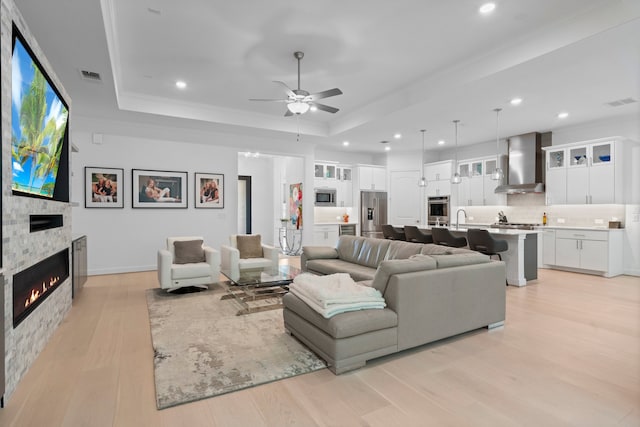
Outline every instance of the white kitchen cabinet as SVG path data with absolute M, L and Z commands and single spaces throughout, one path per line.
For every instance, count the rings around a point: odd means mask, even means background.
M 547 205 L 556 204 L 620 204 L 626 202 L 631 188 L 624 176 L 624 169 L 630 170 L 630 163 L 629 159 L 631 151 L 630 142 L 618 137 L 612 137 L 602 139 L 542 148 L 546 151 L 546 201 Z
M 328 246 L 335 247 L 337 243 L 339 236 L 339 225 L 314 225 L 313 232 L 313 244 L 317 246 Z
M 425 177 L 428 182 L 435 181 L 445 181 L 450 180 L 452 174 L 452 170 L 453 162 L 450 160 L 445 161 L 430 163 L 424 165 L 424 169 Z
M 458 204 L 461 206 L 489 206 L 506 205 L 506 194 L 496 194 L 495 190 L 497 186 L 502 184 L 502 181 L 496 181 L 491 179 L 491 175 L 495 169 L 496 165 L 496 158 L 494 157 L 466 160 L 459 163 L 458 171 L 462 179 L 461 183 L 456 185 L 457 189 Z
M 555 262 L 549 262 L 548 264 L 565 267 L 603 272 L 610 272 L 609 231 L 581 230 L 556 230 L 555 250 L 556 248 Z M 621 258 L 621 252 L 622 248 L 620 245 L 620 252 L 613 255 Z
M 500 194 L 495 193 L 495 190 L 498 186 L 503 184 L 503 180 L 493 180 L 491 177 L 496 168 L 497 159 L 488 159 L 484 161 L 484 175 L 483 180 L 484 206 L 501 206 L 507 204 L 506 195 L 502 193 Z M 508 173 L 508 171 L 503 171 L 503 173 Z
M 546 152 L 546 180 L 545 191 L 546 205 L 567 204 L 567 150 L 563 148 L 549 148 Z
M 567 204 L 594 204 L 615 203 L 615 191 L 613 191 L 615 184 L 613 148 L 613 141 L 572 147 L 567 149 L 569 163 L 567 167 Z
M 369 166 L 358 166 L 359 186 L 361 190 L 380 190 L 384 191 L 386 188 L 386 172 L 383 167 Z
M 314 169 L 314 177 L 317 178 L 331 179 L 335 180 L 336 178 L 337 165 L 335 164 L 320 163 L 316 163 Z
M 427 197 L 444 196 L 451 196 L 451 183 L 450 181 L 452 173 L 453 163 L 450 159 L 447 161 L 435 162 L 424 165 L 424 171 L 427 182 L 426 193 Z
M 351 166 L 339 165 L 337 169 L 337 207 L 353 207 L 353 191 L 352 170 Z
M 542 265 L 556 265 L 556 230 L 544 230 L 542 233 Z
M 427 197 L 442 196 L 449 196 L 451 193 L 451 185 L 450 178 L 446 180 L 441 180 L 427 181 L 427 185 L 426 190 Z

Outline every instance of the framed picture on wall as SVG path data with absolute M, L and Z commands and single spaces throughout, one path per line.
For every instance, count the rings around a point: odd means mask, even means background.
M 120 168 L 85 167 L 85 208 L 123 208 L 123 193 L 124 187 L 123 176 L 124 170 Z
M 132 169 L 132 208 L 187 208 L 187 172 L 181 172 L 134 169 Z
M 195 208 L 224 208 L 224 174 L 199 173 L 195 173 L 195 184 L 194 188 L 195 194 Z

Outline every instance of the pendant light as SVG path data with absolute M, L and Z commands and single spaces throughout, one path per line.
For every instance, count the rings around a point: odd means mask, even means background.
M 424 160 L 424 155 L 425 147 L 424 136 L 426 131 L 427 130 L 423 129 L 421 130 L 422 136 L 422 146 L 421 159 L 422 163 L 421 164 L 422 176 L 419 182 L 419 187 L 426 187 L 427 185 L 427 181 L 425 175 L 424 169 L 424 165 L 425 161 Z
M 455 120 L 453 121 L 455 128 L 455 154 L 454 171 L 455 171 L 451 179 L 451 183 L 454 184 L 460 184 L 462 180 L 460 175 L 458 171 L 458 148 L 457 150 L 458 144 L 458 124 L 460 120 Z
M 499 141 L 499 114 L 502 108 L 497 108 L 493 110 L 496 112 L 496 167 L 491 175 L 491 179 L 498 181 L 502 179 L 504 175 L 502 170 L 500 167 Z

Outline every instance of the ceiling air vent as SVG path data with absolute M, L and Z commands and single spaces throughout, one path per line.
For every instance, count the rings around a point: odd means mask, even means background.
M 85 70 L 80 70 L 83 79 L 92 81 L 99 82 L 101 81 L 101 77 L 99 73 L 91 71 Z
M 621 99 L 610 102 L 605 103 L 612 107 L 617 107 L 637 102 L 638 101 L 634 99 L 629 97 L 630 98 Z

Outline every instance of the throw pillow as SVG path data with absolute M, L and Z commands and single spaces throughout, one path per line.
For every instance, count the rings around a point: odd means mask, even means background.
M 239 250 L 241 259 L 256 258 L 260 258 L 263 256 L 263 252 L 261 244 L 261 235 L 237 235 L 237 249 Z
M 194 240 L 190 241 L 174 241 L 174 251 L 175 255 L 174 260 L 174 264 L 182 264 L 204 262 L 206 261 L 204 250 L 202 246 L 204 240 Z

